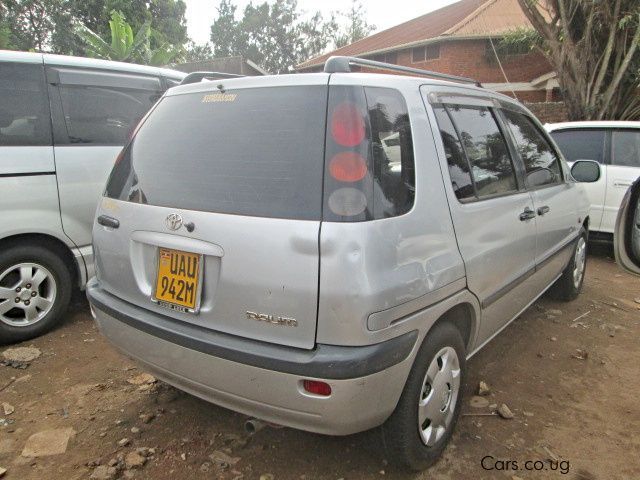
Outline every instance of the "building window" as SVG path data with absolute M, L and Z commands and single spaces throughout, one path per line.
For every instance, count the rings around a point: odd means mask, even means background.
M 397 52 L 386 52 L 386 53 L 375 55 L 369 58 L 372 60 L 380 62 L 395 64 L 397 64 Z
M 440 45 L 438 44 L 425 45 L 427 46 L 416 47 L 412 49 L 412 62 L 414 63 L 426 61 L 440 58 Z

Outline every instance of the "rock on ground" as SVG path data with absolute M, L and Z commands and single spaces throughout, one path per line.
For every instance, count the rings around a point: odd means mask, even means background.
M 101 465 L 101 466 L 96 467 L 92 474 L 91 473 L 90 479 L 99 480 L 111 480 L 116 478 L 117 474 L 117 468 L 113 467 Z
M 146 462 L 146 457 L 135 451 L 130 453 L 125 456 L 125 465 L 127 469 L 141 468 Z
M 146 373 L 142 373 L 128 379 L 127 382 L 133 385 L 139 385 L 152 384 L 157 382 L 156 378 L 150 374 Z
M 41 355 L 41 351 L 34 347 L 18 347 L 14 348 L 10 348 L 2 352 L 4 359 L 10 362 L 30 362 L 36 359 Z
M 507 419 L 511 419 L 515 418 L 513 413 L 506 404 L 502 403 L 498 408 L 498 413 L 502 418 Z
M 63 428 L 59 429 L 46 430 L 33 434 L 28 438 L 21 455 L 24 457 L 40 457 L 60 454 L 65 453 L 70 439 L 74 437 L 76 432 L 71 428 Z

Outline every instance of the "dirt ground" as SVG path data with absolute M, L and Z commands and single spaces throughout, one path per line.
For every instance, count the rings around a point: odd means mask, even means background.
M 412 476 L 387 465 L 382 437 L 378 429 L 349 437 L 329 437 L 288 429 L 265 428 L 249 438 L 243 431 L 244 416 L 210 404 L 160 383 L 136 385 L 127 382 L 142 373 L 132 362 L 115 351 L 100 335 L 81 296 L 74 304 L 64 325 L 46 336 L 20 346 L 36 346 L 43 354 L 23 369 L 0 365 L 0 400 L 16 409 L 6 416 L 0 406 L 0 467 L 7 468 L 5 479 L 85 479 L 94 473 L 95 466 L 117 464 L 118 478 L 159 479 L 379 479 L 383 478 L 448 479 L 527 479 L 531 478 L 640 479 L 640 280 L 620 271 L 607 248 L 591 253 L 584 291 L 579 299 L 567 305 L 542 298 L 470 361 L 462 417 L 444 457 L 431 470 Z M 39 431 L 68 428 L 76 431 L 63 454 L 35 458 L 21 456 L 28 438 Z M 489 406 L 475 408 L 470 403 L 481 379 L 490 385 Z M 138 468 L 122 468 L 122 458 L 141 447 L 155 448 L 136 457 Z M 485 415 L 504 402 L 516 416 L 511 420 Z M 130 441 L 125 447 L 117 443 L 126 438 Z

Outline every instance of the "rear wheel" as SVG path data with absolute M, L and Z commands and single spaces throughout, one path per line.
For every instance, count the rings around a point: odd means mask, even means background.
M 396 409 L 384 425 L 385 446 L 388 451 L 390 460 L 402 467 L 417 471 L 427 468 L 439 458 L 446 446 L 452 434 L 460 412 L 464 373 L 466 368 L 464 343 L 457 328 L 451 324 L 443 323 L 435 327 L 429 334 L 421 346 Z
M 70 301 L 72 276 L 62 259 L 55 253 L 41 246 L 33 245 L 11 247 L 0 253 L 0 343 L 11 343 L 26 340 L 41 335 L 55 326 L 60 320 Z
M 549 290 L 549 296 L 557 300 L 568 301 L 575 300 L 581 291 L 586 270 L 587 256 L 587 234 L 583 227 L 574 248 L 572 257 L 569 263 L 558 280 L 552 286 Z

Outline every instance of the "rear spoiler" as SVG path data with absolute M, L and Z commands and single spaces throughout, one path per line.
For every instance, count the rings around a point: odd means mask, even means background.
M 190 73 L 181 81 L 180 85 L 190 84 L 193 83 L 197 83 L 205 79 L 212 80 L 234 78 L 240 78 L 246 75 L 242 75 L 220 72 L 214 72 L 200 71 Z

